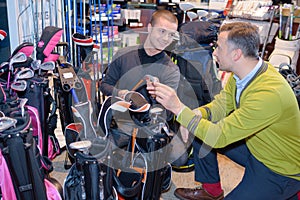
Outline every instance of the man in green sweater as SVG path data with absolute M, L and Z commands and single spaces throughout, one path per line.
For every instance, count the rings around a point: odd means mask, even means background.
M 296 98 L 292 90 L 284 78 L 277 72 L 275 68 L 261 59 L 258 55 L 260 41 L 257 27 L 249 23 L 239 22 L 227 23 L 221 27 L 214 55 L 222 71 L 233 72 L 223 90 L 216 96 L 214 101 L 197 109 L 193 110 L 183 105 L 173 89 L 161 83 L 148 83 L 147 88 L 149 93 L 156 96 L 156 100 L 166 108 L 174 113 L 178 122 L 203 142 L 199 154 L 201 158 L 199 163 L 202 173 L 197 175 L 203 187 L 193 188 L 176 188 L 175 195 L 180 199 L 224 199 L 224 194 L 221 186 L 216 152 L 222 153 L 245 168 L 245 173 L 242 180 L 233 191 L 228 194 L 225 199 L 241 200 L 263 200 L 270 199 L 274 200 L 297 199 L 297 194 L 300 190 L 300 114 Z M 186 141 L 189 135 L 183 135 Z

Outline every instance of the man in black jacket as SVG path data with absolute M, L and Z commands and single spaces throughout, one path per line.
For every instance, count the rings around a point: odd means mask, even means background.
M 158 10 L 153 13 L 150 23 L 148 25 L 148 35 L 143 45 L 123 48 L 118 51 L 114 57 L 112 62 L 109 66 L 106 74 L 102 81 L 100 88 L 103 94 L 107 96 L 117 96 L 122 97 L 129 90 L 133 90 L 137 83 L 147 75 L 151 75 L 157 77 L 161 83 L 163 83 L 171 87 L 176 90 L 177 89 L 180 77 L 180 73 L 178 68 L 164 51 L 174 40 L 178 38 L 178 34 L 177 30 L 178 26 L 178 21 L 175 15 L 167 10 Z

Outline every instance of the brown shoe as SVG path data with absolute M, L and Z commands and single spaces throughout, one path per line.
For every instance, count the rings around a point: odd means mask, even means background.
M 194 188 L 178 188 L 174 191 L 174 195 L 178 198 L 182 200 L 223 200 L 224 198 L 224 192 L 222 192 L 219 196 L 215 196 L 217 197 L 211 195 L 205 190 L 201 187 L 198 187 Z

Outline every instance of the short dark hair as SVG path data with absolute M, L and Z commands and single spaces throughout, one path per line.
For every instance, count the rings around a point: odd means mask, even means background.
M 178 21 L 176 17 L 173 13 L 168 10 L 159 10 L 155 11 L 152 15 L 150 22 L 150 23 L 153 27 L 155 24 L 158 20 L 158 19 L 162 18 L 168 20 L 169 22 L 176 23 L 178 26 Z
M 258 30 L 258 27 L 250 23 L 246 22 L 231 22 L 233 23 L 228 23 L 221 26 L 219 31 L 221 32 L 228 31 L 228 43 L 232 43 L 234 47 L 241 49 L 245 57 L 258 57 L 258 54 L 260 42 L 260 38 Z

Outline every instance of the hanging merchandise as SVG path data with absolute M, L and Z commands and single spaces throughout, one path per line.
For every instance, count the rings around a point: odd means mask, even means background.
M 15 0 L 18 7 L 16 8 L 18 32 L 19 43 L 30 42 L 36 45 L 39 39 L 39 37 L 42 33 L 43 29 L 48 26 L 62 27 L 63 18 L 62 17 L 63 13 L 62 6 L 62 2 L 59 0 L 44 0 L 40 1 L 36 0 L 25 0 L 19 1 Z

